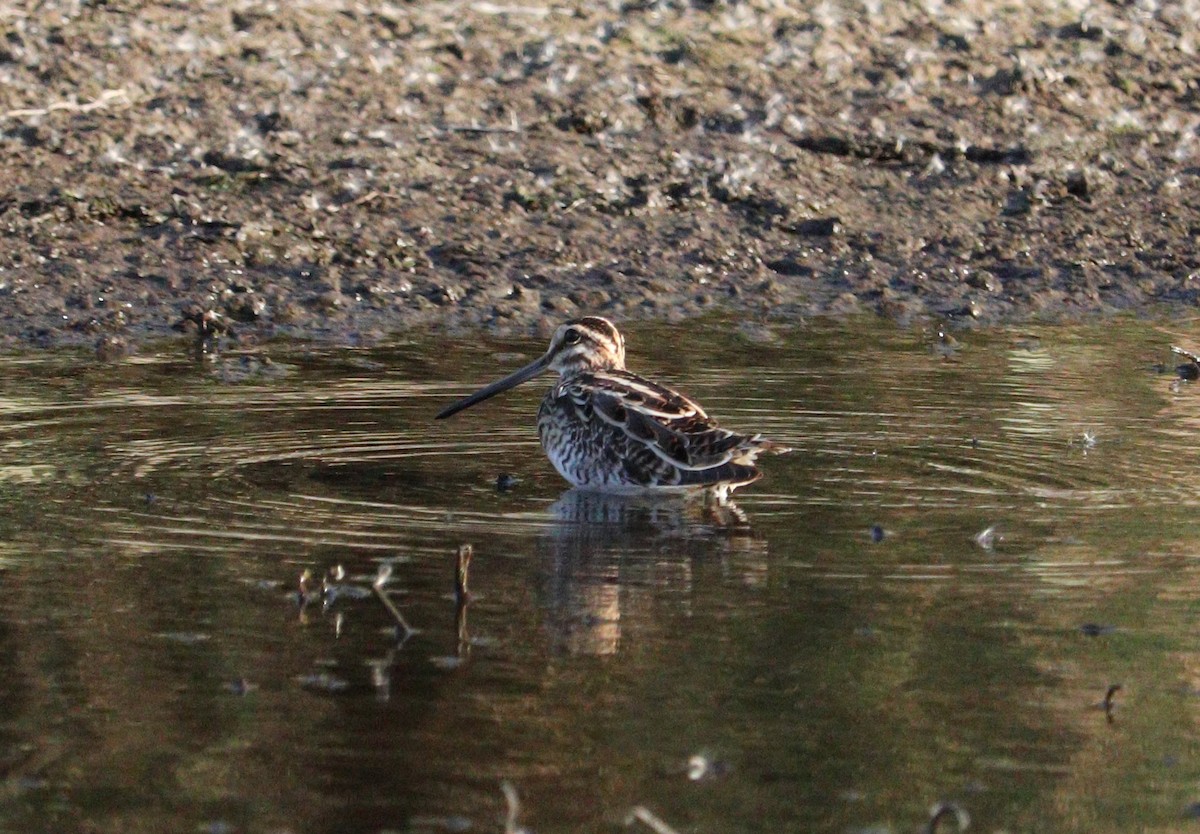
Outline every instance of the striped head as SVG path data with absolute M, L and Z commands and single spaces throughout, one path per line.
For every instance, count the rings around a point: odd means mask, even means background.
M 624 338 L 610 320 L 600 317 L 590 316 L 569 321 L 557 328 L 547 353 L 548 368 L 565 377 L 587 371 L 625 369 L 625 347 Z
M 536 360 L 449 406 L 436 415 L 439 420 L 448 417 L 537 376 L 546 371 L 554 371 L 564 378 L 588 371 L 624 369 L 625 355 L 624 339 L 614 325 L 605 318 L 590 316 L 568 321 L 556 330 L 547 351 Z

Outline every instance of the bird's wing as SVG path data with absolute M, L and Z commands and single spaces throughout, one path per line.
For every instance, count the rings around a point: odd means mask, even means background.
M 749 465 L 757 452 L 757 439 L 723 429 L 693 400 L 675 391 L 626 371 L 602 371 L 578 376 L 563 383 L 564 391 L 580 409 L 590 408 L 597 417 L 626 435 L 631 441 L 651 451 L 666 463 L 680 470 L 699 472 L 719 468 L 732 461 Z

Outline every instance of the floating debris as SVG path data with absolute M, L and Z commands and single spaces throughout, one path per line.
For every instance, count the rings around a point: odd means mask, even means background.
M 930 809 L 930 816 L 925 831 L 929 834 L 936 834 L 940 825 L 943 820 L 953 819 L 956 823 L 958 832 L 965 832 L 970 824 L 970 817 L 966 810 L 954 803 L 938 802 Z
M 470 818 L 458 815 L 452 815 L 443 817 L 435 816 L 419 816 L 411 817 L 408 821 L 409 829 L 434 829 L 449 832 L 453 834 L 461 834 L 473 828 Z
M 211 639 L 211 635 L 203 632 L 161 632 L 153 635 L 158 638 L 187 645 L 194 645 Z
M 629 826 L 636 822 L 642 823 L 658 834 L 677 834 L 676 830 L 644 806 L 633 807 L 625 820 L 625 825 Z
M 347 576 L 343 565 L 337 564 L 328 570 L 322 580 L 321 596 L 326 605 L 331 605 L 340 598 L 346 598 L 352 600 L 361 600 L 371 596 L 372 590 L 368 588 L 341 582 Z
M 428 659 L 434 667 L 442 671 L 453 671 L 462 667 L 465 662 L 465 658 L 455 655 L 445 655 L 441 656 L 432 656 Z
M 327 609 L 340 599 L 362 600 L 372 596 L 372 589 L 359 585 L 341 582 L 346 578 L 346 571 L 340 563 L 327 570 L 322 576 L 320 586 L 316 588 L 314 572 L 306 568 L 299 577 L 297 590 L 289 596 L 302 608 L 319 599 Z
M 686 773 L 690 781 L 700 781 L 718 778 L 728 773 L 729 767 L 727 763 L 719 760 L 715 760 L 704 754 L 693 754 L 687 761 Z
M 327 672 L 322 671 L 306 675 L 297 676 L 296 680 L 303 689 L 324 694 L 337 694 L 347 691 L 350 687 L 349 681 Z
M 981 548 L 988 551 L 993 550 L 996 543 L 1000 538 L 996 525 L 991 525 L 976 535 L 974 538 L 975 543 Z
M 1116 631 L 1116 627 L 1108 624 L 1086 623 L 1080 626 L 1080 632 L 1086 636 L 1097 637 L 1107 635 Z
M 503 493 L 511 491 L 521 480 L 516 476 L 508 473 L 503 473 L 497 476 L 495 485 L 497 491 Z
M 1193 353 L 1173 345 L 1171 348 L 1172 353 L 1185 357 L 1188 361 L 1176 366 L 1175 370 L 1178 376 L 1183 380 L 1192 381 L 1200 379 L 1200 357 Z
M 377 699 L 385 701 L 390 698 L 391 690 L 391 669 L 394 659 L 390 651 L 387 657 L 379 659 L 368 659 L 365 664 L 370 668 L 371 685 L 376 691 Z
M 240 696 L 244 696 L 259 688 L 257 684 L 252 683 L 247 677 L 242 677 L 226 683 L 222 687 L 229 693 Z

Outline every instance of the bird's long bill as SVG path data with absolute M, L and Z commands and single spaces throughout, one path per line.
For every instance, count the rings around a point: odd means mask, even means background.
M 444 409 L 436 415 L 436 419 L 444 419 L 502 392 L 514 387 L 538 375 L 547 369 L 550 359 L 548 353 L 533 362 L 497 381 L 490 384 Z

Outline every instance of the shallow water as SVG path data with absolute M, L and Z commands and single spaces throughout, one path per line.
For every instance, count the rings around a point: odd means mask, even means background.
M 425 339 L 365 352 L 272 348 L 275 365 L 191 363 L 175 352 L 107 367 L 63 355 L 0 360 L 0 659 L 0 758 L 4 776 L 0 831 L 500 831 L 505 825 L 504 780 L 521 795 L 518 823 L 539 831 L 612 831 L 640 804 L 680 831 L 915 831 L 940 801 L 969 812 L 972 830 L 1122 831 L 1193 826 L 1200 794 L 1200 522 L 1200 387 L 1155 370 L 1186 329 L 1130 322 L 957 333 L 958 348 L 944 348 L 934 333 L 856 320 L 779 330 L 777 342 L 734 337 L 723 323 L 635 328 L 628 335 L 633 368 L 680 386 L 730 426 L 759 431 L 796 449 L 764 461 L 767 478 L 737 495 L 736 509 L 612 500 L 567 491 L 539 452 L 532 420 L 543 386 L 529 385 L 443 423 L 429 419 L 441 406 L 532 356 L 542 345 Z M 385 606 L 365 592 L 299 606 L 294 593 L 300 572 L 344 565 L 345 583 L 365 590 L 383 562 L 393 566 L 390 596 L 418 633 L 401 642 Z M 472 543 L 471 601 L 460 614 L 452 599 L 455 550 Z M 508 493 L 494 488 L 500 472 L 520 479 Z

